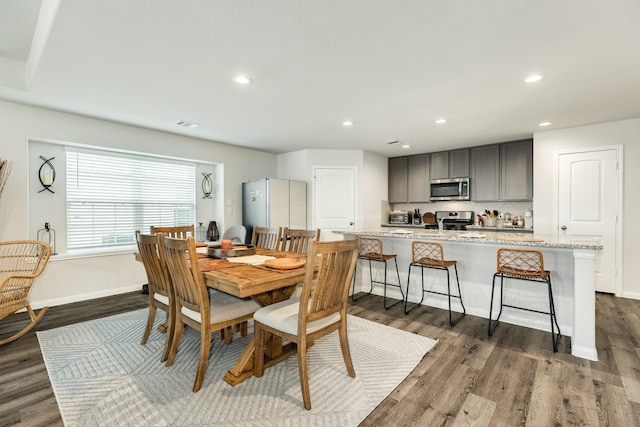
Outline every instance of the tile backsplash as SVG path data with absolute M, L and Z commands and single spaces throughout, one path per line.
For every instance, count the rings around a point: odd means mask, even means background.
M 459 210 L 472 211 L 477 214 L 482 214 L 486 210 L 496 210 L 500 213 L 508 212 L 513 216 L 524 216 L 524 212 L 532 210 L 532 202 L 485 202 L 485 203 L 466 201 L 444 201 L 428 203 L 395 203 L 390 205 L 387 201 L 383 201 L 381 205 L 381 223 L 386 223 L 388 220 L 388 211 L 385 206 L 391 210 L 400 210 L 413 211 L 420 208 L 420 213 L 450 210 Z

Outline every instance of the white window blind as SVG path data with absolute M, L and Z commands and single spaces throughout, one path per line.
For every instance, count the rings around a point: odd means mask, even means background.
M 120 246 L 129 246 L 135 243 L 135 229 L 148 232 L 150 225 L 163 226 L 190 225 L 195 223 L 195 165 L 142 156 L 98 151 L 77 151 L 67 147 L 66 157 L 67 197 L 67 246 L 68 250 Z

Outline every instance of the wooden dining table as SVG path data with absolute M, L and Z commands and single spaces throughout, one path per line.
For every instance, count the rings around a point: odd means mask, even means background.
M 288 299 L 293 295 L 297 285 L 303 282 L 307 266 L 291 269 L 276 269 L 263 265 L 253 265 L 229 262 L 225 259 L 211 258 L 203 255 L 198 258 L 206 286 L 241 298 L 251 298 L 262 307 Z M 253 336 L 234 366 L 225 375 L 224 380 L 233 387 L 253 375 L 253 366 L 256 348 Z M 288 343 L 284 345 L 281 337 L 271 336 L 266 341 L 264 353 L 265 368 L 273 365 L 296 353 L 296 344 Z M 256 255 L 272 256 L 276 258 L 306 258 L 306 254 L 275 251 L 260 248 L 256 248 Z

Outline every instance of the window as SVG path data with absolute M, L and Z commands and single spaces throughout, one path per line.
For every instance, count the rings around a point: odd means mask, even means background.
M 195 164 L 144 156 L 94 150 L 81 150 L 75 147 L 66 147 L 67 235 L 67 250 L 135 245 L 135 230 L 148 231 L 151 225 L 163 226 L 190 225 L 195 223 L 196 202 L 195 197 Z

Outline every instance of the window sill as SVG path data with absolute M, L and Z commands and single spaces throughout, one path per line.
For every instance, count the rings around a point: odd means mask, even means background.
M 71 260 L 77 259 L 94 258 L 116 256 L 133 254 L 137 250 L 137 246 L 130 246 L 128 247 L 122 247 L 115 249 L 104 249 L 86 250 L 74 252 L 61 253 L 51 256 L 49 260 L 50 262 Z

